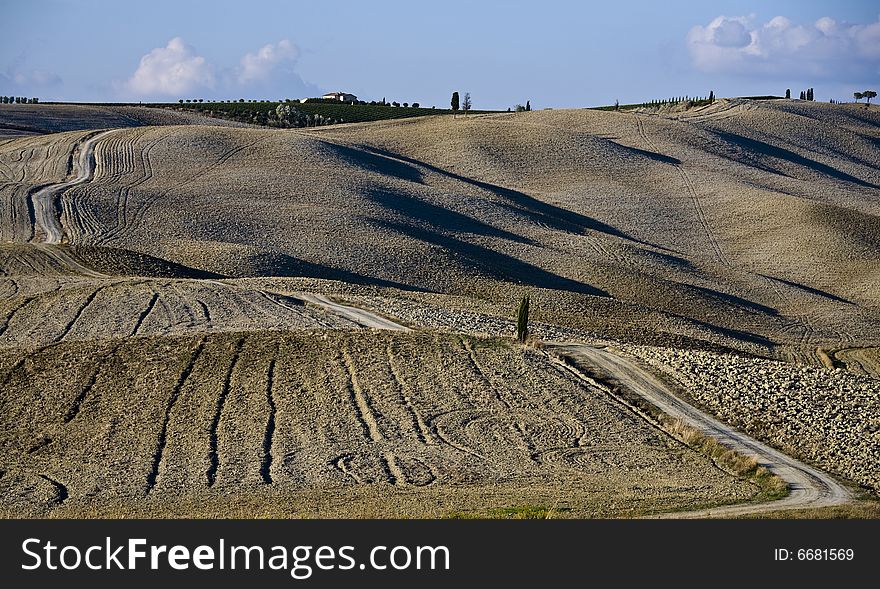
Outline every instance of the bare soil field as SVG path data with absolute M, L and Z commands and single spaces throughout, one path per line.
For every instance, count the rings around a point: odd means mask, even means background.
M 252 128 L 160 109 L 78 105 L 9 105 L 0 107 L 0 414 L 1 511 L 10 516 L 426 516 L 480 513 L 517 505 L 563 506 L 569 516 L 631 516 L 749 501 L 759 490 L 621 407 L 605 394 L 560 372 L 540 348 L 511 346 L 513 308 L 525 293 L 532 294 L 532 331 L 535 339 L 612 345 L 644 359 L 651 370 L 675 382 L 685 398 L 764 442 L 876 494 L 880 375 L 880 109 L 793 101 L 723 100 L 686 112 L 565 110 L 412 119 L 295 130 Z
M 550 363 L 543 353 L 504 342 L 453 335 L 333 332 L 306 335 L 259 333 L 117 340 L 94 344 L 65 343 L 39 349 L 24 356 L 12 350 L 0 352 L 4 388 L 16 391 L 2 400 L 3 513 L 17 516 L 99 514 L 104 506 L 137 514 L 161 504 L 163 513 L 182 513 L 199 502 L 232 508 L 248 494 L 267 498 L 267 511 L 293 516 L 338 515 L 369 486 L 354 509 L 415 517 L 539 502 L 584 514 L 627 515 L 750 498 L 757 489 L 726 474 L 708 460 L 646 423 L 596 389 L 590 390 Z M 303 499 L 318 488 L 328 496 L 325 500 Z

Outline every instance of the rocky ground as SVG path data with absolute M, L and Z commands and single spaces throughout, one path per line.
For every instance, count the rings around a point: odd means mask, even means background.
M 783 450 L 857 483 L 875 492 L 880 491 L 880 381 L 843 370 L 793 365 L 782 362 L 700 351 L 689 351 L 647 347 L 632 347 L 630 351 L 678 383 L 679 389 L 699 405 L 728 423 Z

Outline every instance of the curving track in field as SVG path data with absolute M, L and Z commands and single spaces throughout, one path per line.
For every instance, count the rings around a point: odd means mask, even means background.
M 42 234 L 39 240 L 35 229 L 33 241 L 49 244 L 60 244 L 64 237 L 64 230 L 61 224 L 57 200 L 63 192 L 73 187 L 89 182 L 94 174 L 95 166 L 94 150 L 98 142 L 113 131 L 98 132 L 88 135 L 80 142 L 76 146 L 72 157 L 74 178 L 57 183 L 53 183 L 38 189 L 30 194 L 30 200 L 35 225 L 40 227 Z
M 665 514 L 660 517 L 691 519 L 689 518 L 728 517 L 785 510 L 827 507 L 844 504 L 852 499 L 851 493 L 829 475 L 744 434 L 680 399 L 659 379 L 632 359 L 614 350 L 579 344 L 555 344 L 550 350 L 574 361 L 574 366 L 562 365 L 588 382 L 592 381 L 577 369 L 578 364 L 598 368 L 603 374 L 610 375 L 630 391 L 637 394 L 671 417 L 679 420 L 741 454 L 756 460 L 787 483 L 791 491 L 784 499 L 756 504 L 744 504 Z

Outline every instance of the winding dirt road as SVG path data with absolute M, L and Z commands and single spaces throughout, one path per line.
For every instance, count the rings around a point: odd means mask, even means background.
M 409 328 L 366 310 L 334 302 L 324 295 L 311 293 L 297 293 L 295 298 L 320 306 L 333 313 L 348 319 L 366 328 L 400 331 L 409 331 Z
M 56 205 L 56 198 L 67 189 L 90 181 L 94 173 L 95 167 L 94 149 L 97 143 L 113 130 L 108 130 L 96 134 L 77 144 L 78 154 L 73 163 L 73 171 L 76 175 L 73 179 L 48 185 L 34 192 L 30 195 L 34 216 L 34 233 L 33 242 L 41 242 L 47 244 L 60 244 L 63 238 L 63 229 L 61 225 Z M 43 232 L 43 240 L 38 239 L 37 224 Z
M 618 380 L 623 386 L 647 400 L 669 416 L 678 419 L 741 454 L 753 458 L 789 484 L 790 492 L 785 498 L 767 503 L 734 505 L 693 511 L 662 514 L 657 517 L 683 519 L 734 516 L 784 510 L 825 507 L 843 504 L 851 500 L 851 493 L 830 476 L 740 432 L 681 400 L 658 378 L 642 367 L 634 360 L 615 350 L 579 344 L 556 344 L 548 346 L 550 353 L 573 360 L 576 369 L 578 364 L 594 367 Z

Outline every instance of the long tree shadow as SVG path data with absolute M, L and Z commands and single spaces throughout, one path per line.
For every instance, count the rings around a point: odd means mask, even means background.
M 331 280 L 362 285 L 393 288 L 403 290 L 425 292 L 425 288 L 358 273 L 344 269 L 306 261 L 280 252 L 267 251 L 256 257 L 255 261 L 260 270 L 256 275 L 270 277 L 298 277 Z
M 466 183 L 491 193 L 504 199 L 507 203 L 498 203 L 514 212 L 525 215 L 533 221 L 561 231 L 581 233 L 587 230 L 596 231 L 645 245 L 666 249 L 637 239 L 611 226 L 592 218 L 536 199 L 522 192 L 510 189 L 457 174 L 425 162 L 399 154 L 368 146 L 361 146 L 360 149 L 387 158 L 400 160 L 458 181 Z
M 367 195 L 369 199 L 383 208 L 397 213 L 408 219 L 424 223 L 439 231 L 448 231 L 456 233 L 468 233 L 500 238 L 524 244 L 533 244 L 533 240 L 495 227 L 467 215 L 439 206 L 403 192 L 384 187 L 377 187 L 368 191 Z
M 680 165 L 682 161 L 674 157 L 665 155 L 657 152 L 646 150 L 624 145 L 609 139 L 605 140 L 624 150 L 640 156 L 645 157 L 658 162 L 673 165 Z
M 832 178 L 852 183 L 866 188 L 880 188 L 876 185 L 841 171 L 830 166 L 805 157 L 786 149 L 757 140 L 731 133 L 720 131 L 711 131 L 722 140 L 757 154 L 783 160 L 809 169 Z M 773 170 L 777 173 L 781 172 Z
M 371 221 L 377 226 L 444 249 L 463 261 L 466 266 L 476 270 L 481 274 L 498 279 L 543 288 L 567 291 L 595 296 L 608 297 L 608 293 L 594 286 L 563 277 L 503 253 L 495 251 L 480 245 L 467 242 L 433 231 L 407 224 L 377 219 Z
M 713 299 L 723 304 L 729 304 L 763 314 L 776 316 L 780 313 L 775 309 L 751 300 L 745 299 L 739 296 L 704 287 L 693 285 L 687 285 L 687 287 L 696 291 L 706 298 Z
M 780 278 L 759 273 L 756 274 L 770 280 L 776 281 L 799 290 L 837 302 L 849 305 L 856 305 L 851 301 L 843 298 L 823 290 Z
M 324 140 L 320 140 L 326 149 L 335 153 L 338 158 L 352 165 L 377 174 L 391 176 L 405 181 L 423 184 L 423 175 L 419 168 L 402 160 L 403 158 L 393 157 L 380 153 L 375 153 L 371 150 L 363 148 L 356 148 Z
M 765 347 L 772 347 L 776 344 L 772 340 L 762 335 L 717 325 L 699 319 L 687 317 L 688 320 L 713 332 L 715 332 L 730 338 L 753 344 L 756 344 Z

